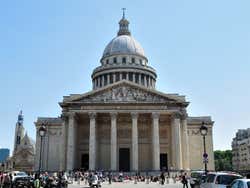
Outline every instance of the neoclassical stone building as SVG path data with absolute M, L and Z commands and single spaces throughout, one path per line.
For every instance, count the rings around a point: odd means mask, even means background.
M 35 124 L 37 129 L 36 156 L 36 162 L 35 167 L 37 170 L 39 165 L 40 141 L 38 130 L 41 125 L 46 125 L 47 133 L 43 143 L 42 160 L 42 170 L 69 170 L 81 168 L 93 170 L 134 171 L 138 170 L 142 171 L 166 169 L 202 169 L 204 165 L 202 161 L 203 147 L 202 138 L 198 130 L 203 122 L 205 122 L 209 130 L 206 140 L 207 144 L 207 150 L 209 157 L 208 169 L 214 169 L 213 148 L 212 130 L 213 122 L 209 116 L 199 117 L 189 117 L 187 113 L 186 109 L 189 104 L 182 95 L 164 93 L 156 90 L 155 87 L 157 76 L 156 71 L 148 64 L 148 60 L 141 45 L 132 37 L 128 27 L 129 23 L 124 14 L 119 23 L 120 27 L 116 37 L 107 45 L 100 61 L 101 65 L 94 69 L 92 76 L 93 89 L 88 93 L 65 96 L 59 104 L 62 109 L 61 117 L 55 118 L 38 118 Z

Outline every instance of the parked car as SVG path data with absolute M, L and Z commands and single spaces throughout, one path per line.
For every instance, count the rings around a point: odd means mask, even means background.
M 12 177 L 12 181 L 14 182 L 16 178 L 23 177 L 28 177 L 28 176 L 25 172 L 19 171 L 13 171 L 12 173 L 11 171 Z
M 237 179 L 235 180 L 231 183 L 231 184 L 226 187 L 228 188 L 250 188 L 250 179 Z
M 244 178 L 241 175 L 233 173 L 219 172 L 215 172 L 217 173 L 209 173 L 206 178 L 205 182 L 200 185 L 201 188 L 225 188 L 232 183 L 235 179 L 239 179 Z
M 206 171 L 201 171 L 201 170 L 199 171 L 192 171 L 190 175 L 190 184 L 191 188 L 194 188 L 198 186 L 202 183 L 205 182 L 206 177 L 205 172 Z

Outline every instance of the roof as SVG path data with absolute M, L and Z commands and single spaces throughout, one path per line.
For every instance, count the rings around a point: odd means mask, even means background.
M 60 117 L 38 117 L 37 121 L 34 123 L 37 125 L 45 124 L 46 125 L 61 125 L 63 121 L 62 120 Z
M 120 54 L 133 55 L 137 55 L 145 57 L 145 54 L 143 49 L 139 43 L 131 36 L 127 35 L 120 35 L 111 40 L 111 41 L 106 47 L 103 53 L 103 57 Z

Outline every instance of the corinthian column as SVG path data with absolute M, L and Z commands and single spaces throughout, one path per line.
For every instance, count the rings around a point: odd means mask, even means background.
M 89 113 L 90 123 L 89 131 L 90 129 L 89 136 L 89 169 L 91 170 L 95 170 L 96 166 L 96 113 Z
M 76 130 L 75 125 L 75 113 L 71 113 L 69 116 L 68 125 L 68 134 L 67 141 L 68 139 L 67 146 L 67 170 L 69 171 L 74 169 L 75 157 L 75 128 Z
M 138 125 L 137 127 L 138 114 L 136 113 L 131 113 L 132 119 L 132 170 L 137 171 L 138 169 Z
M 62 145 L 61 143 L 60 150 L 60 171 L 64 171 L 66 170 L 65 165 L 66 148 L 66 129 L 68 122 L 68 118 L 63 115 L 61 116 L 63 117 L 61 117 L 63 121 L 62 126 L 62 131 L 61 138 L 60 138 Z
M 172 117 L 171 123 L 171 127 L 173 132 L 172 133 L 172 143 L 173 149 L 172 147 L 172 152 L 174 152 L 175 162 L 175 169 L 179 170 L 182 169 L 182 159 L 181 136 L 180 118 L 180 115 L 178 114 L 174 114 Z
M 112 113 L 110 114 L 111 116 L 111 160 L 110 162 L 111 166 L 111 170 L 116 171 L 117 169 L 117 113 Z
M 189 147 L 189 142 L 187 128 L 187 121 L 186 116 L 184 116 L 181 121 L 182 131 L 182 147 L 183 153 L 182 158 L 183 164 L 183 168 L 187 170 L 190 169 L 190 164 Z
M 160 151 L 159 134 L 159 117 L 160 115 L 161 114 L 153 112 L 155 113 L 152 113 L 152 120 L 153 124 L 152 131 L 152 146 L 153 148 L 152 147 L 153 159 L 153 170 L 160 170 Z

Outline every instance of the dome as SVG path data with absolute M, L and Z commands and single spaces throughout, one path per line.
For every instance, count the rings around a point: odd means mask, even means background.
M 125 14 L 123 11 L 123 16 L 119 23 L 119 29 L 117 33 L 117 36 L 112 39 L 105 48 L 100 60 L 101 66 L 99 66 L 93 71 L 92 76 L 92 82 L 94 90 L 102 88 L 112 84 L 123 80 L 134 83 L 147 88 L 154 89 L 156 81 L 157 75 L 155 71 L 152 67 L 148 66 L 148 60 L 141 45 L 132 37 L 129 28 L 129 21 L 125 18 Z
M 108 56 L 120 54 L 133 55 L 137 55 L 145 57 L 145 54 L 143 49 L 141 46 L 132 36 L 128 35 L 120 35 L 116 37 L 106 46 L 106 47 L 103 53 L 103 58 Z

